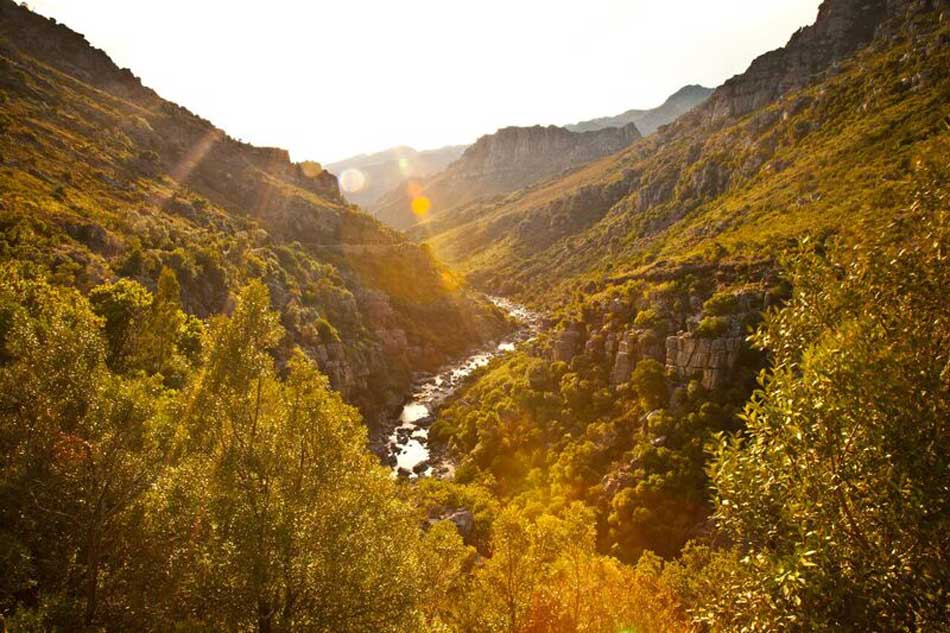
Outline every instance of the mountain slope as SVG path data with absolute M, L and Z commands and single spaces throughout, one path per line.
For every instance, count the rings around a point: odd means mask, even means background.
M 341 185 L 347 200 L 371 211 L 375 209 L 378 198 L 392 190 L 408 178 L 423 178 L 442 170 L 461 156 L 467 145 L 456 145 L 421 151 L 405 146 L 396 147 L 372 154 L 364 154 L 326 165 L 327 170 L 342 178 Z M 355 173 L 345 174 L 348 170 L 355 170 Z
M 848 225 L 857 213 L 885 213 L 906 199 L 913 163 L 921 156 L 934 156 L 947 127 L 943 120 L 947 91 L 947 47 L 941 45 L 946 33 L 930 3 L 832 0 L 823 3 L 815 24 L 796 33 L 786 47 L 757 58 L 747 72 L 728 81 L 705 103 L 665 129 L 618 154 L 590 164 L 566 176 L 508 196 L 503 202 L 477 202 L 417 228 L 416 236 L 429 240 L 441 255 L 460 264 L 480 284 L 540 300 L 552 288 L 590 279 L 604 281 L 665 260 L 701 259 L 722 250 L 732 258 L 760 257 L 807 229 L 822 231 Z M 860 57 L 845 61 L 846 56 L 869 43 L 876 32 L 880 35 Z
M 665 102 L 656 108 L 644 110 L 632 109 L 615 116 L 603 117 L 588 120 L 565 126 L 568 130 L 579 132 L 596 130 L 608 127 L 622 127 L 630 123 L 634 123 L 643 136 L 648 136 L 652 134 L 660 127 L 672 122 L 695 107 L 705 102 L 715 90 L 694 84 L 685 86 L 667 98 Z
M 171 267 L 180 279 L 185 309 L 202 318 L 231 309 L 233 290 L 251 278 L 263 279 L 289 333 L 283 354 L 296 342 L 317 360 L 337 389 L 368 410 L 394 406 L 408 382 L 411 369 L 434 366 L 500 327 L 494 311 L 470 298 L 429 253 L 350 205 L 340 196 L 335 177 L 311 164 L 292 164 L 285 150 L 255 147 L 235 141 L 206 121 L 161 98 L 72 31 L 7 0 L 0 1 L 0 130 L 0 258 L 37 263 L 57 282 L 86 290 L 120 276 L 135 278 L 152 288 L 162 267 Z
M 449 213 L 455 207 L 475 199 L 509 192 L 595 159 L 619 151 L 641 137 L 635 125 L 630 124 L 623 127 L 577 133 L 555 126 L 536 126 L 527 128 L 509 127 L 482 137 L 466 150 L 460 158 L 443 171 L 427 179 L 412 181 L 396 189 L 379 201 L 376 217 L 397 228 L 406 228 L 426 217 Z M 429 203 L 413 210 L 413 200 L 423 196 Z
M 647 550 L 702 568 L 704 555 L 683 547 L 691 540 L 712 548 L 757 542 L 769 552 L 775 523 L 768 519 L 749 541 L 718 538 L 712 510 L 735 502 L 752 518 L 798 511 L 780 498 L 745 495 L 749 478 L 731 479 L 732 493 L 722 498 L 710 492 L 708 445 L 721 442 L 740 454 L 747 445 L 744 430 L 763 429 L 760 417 L 743 418 L 743 407 L 760 405 L 763 385 L 794 384 L 819 358 L 828 364 L 801 384 L 808 403 L 773 402 L 775 418 L 760 438 L 768 450 L 747 457 L 753 462 L 767 453 L 798 474 L 804 463 L 839 469 L 841 418 L 864 418 L 874 405 L 855 405 L 829 413 L 828 403 L 844 393 L 880 402 L 873 380 L 892 383 L 880 360 L 902 346 L 924 319 L 934 340 L 945 337 L 946 310 L 934 270 L 945 259 L 947 184 L 950 180 L 950 126 L 946 108 L 950 91 L 950 35 L 945 2 L 827 0 L 813 26 L 798 32 L 786 48 L 769 53 L 676 123 L 623 151 L 497 201 L 479 201 L 417 227 L 413 233 L 456 260 L 477 283 L 544 308 L 548 327 L 530 347 L 487 367 L 441 410 L 429 433 L 457 459 L 456 481 L 486 485 L 514 505 L 562 510 L 566 502 L 583 502 L 596 516 L 598 547 L 632 564 Z M 837 447 L 806 462 L 802 450 L 772 452 L 774 439 L 784 433 L 825 437 Z M 945 345 L 926 343 L 907 366 L 938 368 L 913 373 L 933 382 L 946 362 Z M 897 406 L 871 423 L 903 431 L 928 415 L 902 417 Z M 920 459 L 903 441 L 883 442 L 870 433 L 886 464 L 901 450 L 915 464 Z M 759 382 L 771 359 L 751 344 L 749 334 L 763 321 L 771 326 L 753 340 L 768 344 L 778 379 Z M 865 321 L 878 343 L 851 346 L 855 325 Z M 904 314 L 901 326 L 882 325 L 880 303 Z M 859 353 L 857 380 L 841 374 L 842 359 Z M 845 335 L 823 338 L 818 349 L 801 344 L 831 326 Z M 800 421 L 812 405 L 823 421 L 803 432 Z M 765 467 L 754 485 L 773 493 L 773 475 Z M 734 612 L 737 583 L 723 590 L 725 611 Z M 763 622 L 774 623 L 774 603 L 763 602 Z M 900 394 L 903 404 L 920 400 L 916 386 Z M 933 593 L 928 608 L 943 609 L 941 595 Z M 806 532 L 797 522 L 787 531 L 800 539 Z M 821 267 L 822 273 L 811 278 L 802 264 Z M 827 524 L 842 535 L 840 513 Z M 776 311 L 791 300 L 795 317 Z M 833 316 L 840 305 L 850 305 L 847 317 Z M 840 602 L 850 606 L 854 593 L 847 591 Z M 721 570 L 709 565 L 716 584 Z

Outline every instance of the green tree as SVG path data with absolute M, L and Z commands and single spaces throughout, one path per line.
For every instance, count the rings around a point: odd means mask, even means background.
M 148 309 L 153 304 L 153 298 L 146 288 L 136 281 L 128 279 L 121 279 L 113 283 L 98 286 L 90 292 L 89 298 L 95 313 L 104 319 L 104 332 L 108 345 L 108 355 L 109 365 L 119 371 L 124 370 L 133 347 L 140 336 Z
M 791 262 L 795 292 L 787 308 L 769 313 L 755 340 L 773 354 L 773 366 L 745 413 L 747 433 L 719 441 L 711 471 L 716 490 L 716 520 L 720 529 L 744 554 L 700 611 L 701 619 L 722 629 L 754 631 L 877 630 L 902 631 L 939 630 L 948 622 L 950 575 L 950 466 L 947 448 L 950 443 L 950 303 L 946 300 L 950 279 L 950 228 L 946 187 L 936 182 L 908 213 L 884 226 L 865 226 L 860 239 L 827 249 L 807 248 Z
M 330 390 L 326 379 L 302 353 L 296 352 L 288 363 L 286 380 L 279 380 L 270 352 L 282 335 L 276 314 L 270 310 L 267 288 L 255 281 L 241 293 L 233 315 L 214 324 L 205 366 L 182 404 L 180 439 L 181 459 L 153 492 L 154 527 L 159 532 L 169 525 L 189 526 L 187 539 L 166 535 L 175 592 L 166 606 L 168 619 L 185 619 L 217 630 L 298 631 L 397 631 L 416 621 L 421 589 L 417 579 L 420 561 L 418 528 L 407 506 L 397 500 L 390 476 L 365 449 L 365 433 L 357 413 Z
M 0 601 L 7 610 L 16 610 L 18 596 L 29 590 L 39 590 L 45 602 L 58 595 L 62 601 L 57 613 L 38 613 L 45 626 L 100 623 L 103 602 L 111 602 L 117 591 L 116 581 L 127 561 L 125 543 L 132 540 L 124 531 L 129 512 L 134 508 L 153 479 L 157 453 L 149 438 L 149 424 L 155 404 L 155 386 L 144 380 L 128 380 L 110 373 L 105 363 L 105 345 L 100 333 L 100 319 L 94 315 L 88 302 L 74 290 L 54 287 L 7 265 L 0 272 L 0 322 L 4 323 L 0 369 L 0 540 L 0 559 L 10 561 L 13 572 L 1 591 Z
M 642 407 L 648 411 L 664 406 L 668 399 L 668 389 L 664 369 L 660 363 L 650 357 L 638 362 L 631 376 L 631 383 L 639 396 Z
M 185 316 L 182 311 L 180 299 L 181 289 L 175 272 L 167 267 L 163 267 L 158 278 L 157 288 L 150 307 L 144 321 L 141 334 L 138 341 L 138 352 L 140 359 L 140 365 L 150 373 L 157 373 L 165 371 L 169 368 L 169 364 L 177 350 L 176 346 L 185 321 Z

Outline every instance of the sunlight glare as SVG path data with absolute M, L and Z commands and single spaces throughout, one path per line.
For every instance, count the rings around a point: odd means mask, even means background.
M 367 183 L 367 178 L 364 172 L 355 168 L 351 168 L 343 171 L 340 175 L 339 180 L 341 189 L 347 193 L 355 193 L 364 189 Z
M 429 198 L 423 195 L 420 195 L 413 198 L 411 204 L 412 210 L 415 215 L 419 217 L 422 217 L 426 215 L 430 209 L 431 205 Z

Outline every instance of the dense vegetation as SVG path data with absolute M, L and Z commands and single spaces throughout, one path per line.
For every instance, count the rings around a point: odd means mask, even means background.
M 950 310 L 947 22 L 939 3 L 906 1 L 907 18 L 885 26 L 868 48 L 780 100 L 737 117 L 713 120 L 700 111 L 616 156 L 494 201 L 482 200 L 431 226 L 436 248 L 458 256 L 481 284 L 509 289 L 545 308 L 548 327 L 532 343 L 478 371 L 438 414 L 429 432 L 455 463 L 454 480 L 396 480 L 367 449 L 367 416 L 393 403 L 413 368 L 428 367 L 499 330 L 500 321 L 431 255 L 346 204 L 318 165 L 292 165 L 281 152 L 245 146 L 147 90 L 74 33 L 0 0 L 0 619 L 8 632 L 168 631 L 530 633 L 615 633 L 619 631 L 942 631 L 950 620 Z

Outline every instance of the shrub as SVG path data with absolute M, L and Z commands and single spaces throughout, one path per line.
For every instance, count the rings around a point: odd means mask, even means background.
M 729 329 L 730 321 L 729 317 L 719 316 L 707 316 L 701 320 L 696 329 L 695 334 L 700 337 L 705 338 L 713 338 L 721 336 Z

